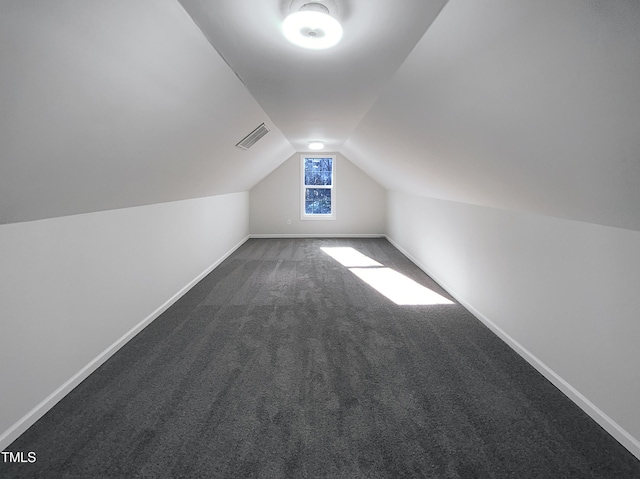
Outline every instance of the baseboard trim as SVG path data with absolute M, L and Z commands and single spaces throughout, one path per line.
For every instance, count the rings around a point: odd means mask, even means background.
M 640 460 L 640 441 L 634 437 L 569 383 L 507 333 L 469 303 L 452 288 L 435 275 L 388 235 L 385 235 L 386 239 L 397 249 L 428 275 L 500 338 L 537 370 L 548 380 L 593 419 L 615 439 Z
M 251 234 L 249 238 L 272 239 L 279 239 L 302 238 L 384 238 L 385 234 L 382 233 L 378 234 Z
M 145 318 L 132 328 L 26 414 L 12 426 L 0 435 L 0 451 L 5 449 L 48 411 L 136 335 L 171 306 L 203 278 L 213 270 L 250 238 L 375 238 L 384 237 L 397 249 L 440 285 L 462 305 L 506 343 L 592 418 L 612 436 L 640 460 L 640 442 L 560 376 L 497 325 L 470 304 L 453 289 L 434 274 L 388 235 L 378 234 L 276 235 L 249 234 Z
M 208 267 L 161 305 L 112 344 L 26 414 L 12 426 L 0 435 L 0 452 L 6 448 L 70 392 L 128 342 L 185 294 L 196 284 L 219 265 L 251 237 L 248 235 Z

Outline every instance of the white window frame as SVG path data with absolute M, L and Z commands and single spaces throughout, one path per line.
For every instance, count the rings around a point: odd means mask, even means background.
M 300 204 L 301 220 L 336 220 L 336 197 L 335 193 L 336 177 L 336 155 L 326 154 L 302 154 L 300 163 L 301 179 L 300 183 L 301 185 Z M 316 185 L 309 186 L 305 185 L 305 158 L 330 158 L 332 161 L 332 185 L 324 185 L 320 186 Z M 305 211 L 306 188 L 325 188 L 331 190 L 331 214 L 306 214 Z

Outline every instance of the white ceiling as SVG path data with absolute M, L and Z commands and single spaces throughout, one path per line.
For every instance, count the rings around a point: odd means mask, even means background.
M 448 200 L 640 230 L 640 2 L 625 1 L 543 0 L 450 0 L 340 151 L 389 189 Z
M 185 199 L 249 190 L 293 153 L 293 148 L 175 0 L 111 0 L 107 1 L 45 0 L 0 2 L 0 224 Z M 234 145 L 263 121 L 271 128 L 271 132 L 247 152 Z
M 289 11 L 292 0 L 35 0 L 0 2 L 0 224 L 249 190 L 310 140 L 325 139 L 328 150 L 340 152 L 388 189 L 491 207 L 640 230 L 640 2 L 629 0 L 482 0 L 335 0 L 345 32 L 343 41 L 333 50 L 307 52 L 287 43 L 278 27 Z M 233 145 L 263 121 L 272 131 L 247 152 Z
M 380 92 L 436 17 L 446 0 L 336 0 L 330 3 L 325 0 L 313 0 L 319 3 L 325 3 L 343 26 L 344 34 L 342 41 L 335 47 L 328 50 L 314 51 L 302 49 L 291 44 L 282 35 L 281 24 L 290 11 L 295 11 L 300 2 L 295 0 L 179 0 L 182 5 L 200 27 L 212 44 L 246 85 L 250 92 L 298 151 L 306 150 L 309 141 L 315 139 L 325 140 L 326 150 L 335 151 L 339 149 L 377 98 Z

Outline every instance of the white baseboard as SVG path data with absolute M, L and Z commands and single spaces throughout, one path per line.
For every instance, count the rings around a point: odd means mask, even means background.
M 166 310 L 250 238 L 371 238 L 384 237 L 395 247 L 441 286 L 459 302 L 545 377 L 600 425 L 613 437 L 640 460 L 640 442 L 539 359 L 465 300 L 450 287 L 442 281 L 391 238 L 383 234 L 369 234 L 339 235 L 248 235 L 160 306 L 121 337 L 42 401 L 7 430 L 0 435 L 0 451 L 8 446 L 56 404 L 137 334 Z
M 85 379 L 142 330 L 171 306 L 195 285 L 250 238 L 247 236 L 187 284 L 145 318 L 137 324 L 96 357 L 26 414 L 11 427 L 0 435 L 0 452 L 8 446 L 62 399 Z
M 250 237 L 253 238 L 261 238 L 265 239 L 280 238 L 284 239 L 295 238 L 381 238 L 385 237 L 385 234 L 382 233 L 378 234 L 251 234 Z
M 585 412 L 622 445 L 640 460 L 640 442 L 575 388 L 528 350 L 483 314 L 470 304 L 453 289 L 441 280 L 389 236 L 385 235 L 386 239 L 397 249 L 435 281 L 462 305 L 521 356 L 547 379 Z

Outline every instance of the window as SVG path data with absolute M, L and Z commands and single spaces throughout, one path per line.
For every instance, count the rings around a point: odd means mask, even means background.
M 303 155 L 301 158 L 302 184 L 301 197 L 302 201 L 301 210 L 301 219 L 335 219 L 335 199 L 334 195 L 335 177 L 335 156 L 329 155 Z

